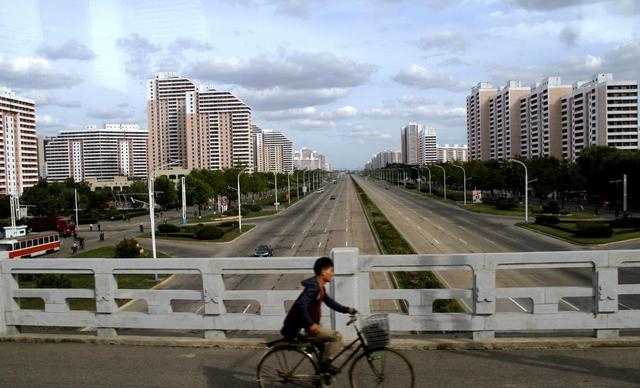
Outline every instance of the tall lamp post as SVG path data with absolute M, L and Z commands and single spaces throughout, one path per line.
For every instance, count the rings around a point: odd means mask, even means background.
M 240 177 L 243 172 L 246 171 L 246 168 L 242 168 L 244 169 L 241 169 L 237 176 L 237 196 L 238 210 L 239 230 L 240 235 L 242 232 L 242 226 L 241 205 L 241 200 L 240 181 Z
M 416 167 L 410 167 L 418 172 L 417 182 L 418 180 L 418 192 L 421 193 L 421 177 L 420 170 Z
M 287 174 L 287 194 L 288 204 L 290 207 L 291 203 L 291 198 L 290 181 L 290 176 L 291 172 L 288 171 Z
M 436 164 L 434 164 L 434 166 L 440 168 L 443 172 L 444 193 L 444 199 L 446 202 L 447 197 L 446 186 L 446 171 L 444 167 Z
M 307 169 L 306 169 L 304 170 L 303 171 L 303 196 L 305 196 L 308 190 L 308 188 L 306 184 L 306 177 Z
M 463 171 L 463 192 L 464 198 L 463 203 L 465 207 L 467 204 L 466 184 L 467 180 L 466 176 L 466 172 L 464 168 L 461 166 L 456 164 L 452 164 L 454 167 L 459 168 Z
M 528 177 L 528 170 L 526 164 L 521 161 L 514 159 L 509 159 L 510 162 L 514 162 L 519 164 L 523 166 L 525 173 L 525 223 L 528 223 L 528 182 L 529 184 Z
M 424 167 L 428 170 L 428 174 L 429 178 L 428 177 L 429 191 L 429 195 L 433 194 L 432 193 L 431 175 L 431 172 L 429 167 L 425 164 Z
M 277 176 L 277 172 L 273 172 L 274 176 L 275 186 L 275 199 L 274 206 L 275 204 L 276 213 L 278 212 L 278 208 L 279 204 L 278 199 L 278 193 Z

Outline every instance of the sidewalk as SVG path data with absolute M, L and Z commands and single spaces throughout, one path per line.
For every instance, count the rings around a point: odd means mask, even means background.
M 263 350 L 237 349 L 157 347 L 63 343 L 58 344 L 0 343 L 0 356 L 3 361 L 0 370 L 0 386 L 7 387 L 205 387 L 255 387 L 255 368 Z M 428 351 L 410 350 L 402 351 L 412 362 L 416 375 L 416 387 L 608 387 L 640 387 L 640 348 L 596 348 L 580 350 L 530 350 L 508 351 L 482 350 L 440 350 Z M 349 386 L 344 372 L 334 386 L 341 387 Z

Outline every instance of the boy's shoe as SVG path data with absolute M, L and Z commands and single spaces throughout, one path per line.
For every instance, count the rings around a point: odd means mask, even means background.
M 333 375 L 340 373 L 340 369 L 332 364 L 331 365 L 331 361 L 324 361 L 320 363 L 320 368 L 321 372 L 329 373 Z

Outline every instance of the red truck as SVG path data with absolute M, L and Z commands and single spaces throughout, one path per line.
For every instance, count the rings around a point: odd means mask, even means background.
M 62 235 L 67 236 L 71 235 L 75 231 L 76 227 L 74 223 L 69 222 L 62 217 L 47 217 L 45 218 L 34 218 L 29 221 L 29 226 L 31 231 L 35 232 L 48 231 L 52 230 L 56 231 Z

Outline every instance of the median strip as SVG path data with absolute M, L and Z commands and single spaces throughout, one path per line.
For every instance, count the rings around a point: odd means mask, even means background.
M 355 187 L 361 204 L 363 208 L 381 252 L 384 254 L 416 254 L 416 252 L 402 235 L 368 196 L 352 176 L 351 178 Z M 433 272 L 429 271 L 421 272 L 397 272 L 393 274 L 396 279 L 400 288 L 415 289 L 436 289 L 445 288 Z M 433 312 L 464 312 L 464 310 L 456 300 L 438 300 L 434 303 Z

